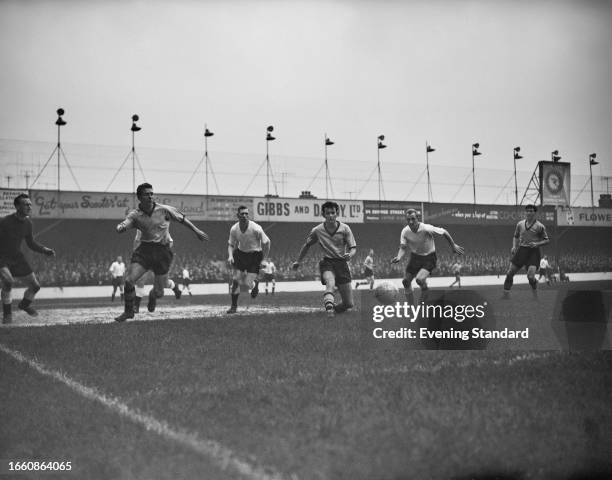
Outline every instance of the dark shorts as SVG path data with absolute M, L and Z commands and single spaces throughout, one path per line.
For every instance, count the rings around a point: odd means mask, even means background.
M 374 271 L 371 269 L 367 267 L 364 267 L 364 269 L 363 273 L 365 277 L 370 277 L 374 276 Z
M 350 283 L 352 279 L 351 276 L 347 261 L 343 259 L 337 259 L 325 258 L 319 262 L 319 267 L 321 278 L 321 282 L 324 286 L 326 284 L 323 278 L 323 272 L 330 271 L 335 275 L 336 285 L 341 285 L 345 284 Z
M 460 280 L 460 273 L 455 273 L 455 278 L 456 280 Z
M 123 285 L 124 283 L 124 278 L 123 276 L 119 276 L 117 277 L 113 277 L 112 282 L 112 286 L 115 287 L 119 287 Z
M 412 252 L 411 255 L 410 260 L 406 268 L 406 274 L 416 275 L 421 269 L 425 269 L 431 273 L 436 267 L 437 261 L 437 257 L 435 251 L 427 255 L 418 255 Z
M 145 269 L 153 271 L 155 275 L 163 275 L 168 273 L 173 259 L 173 253 L 169 246 L 156 243 L 148 243 L 142 242 L 133 253 L 131 259 L 131 263 L 137 263 L 144 267 Z
M 182 281 L 183 285 L 187 287 L 188 286 L 190 285 L 191 281 L 191 279 L 189 278 L 186 278 L 182 279 Z
M 264 281 L 266 282 L 270 282 L 274 280 L 274 274 L 266 273 L 264 273 Z
M 0 268 L 4 267 L 8 267 L 11 274 L 15 277 L 23 277 L 28 275 L 32 273 L 33 271 L 22 252 L 18 252 L 10 256 L 0 256 Z
M 528 269 L 531 265 L 539 268 L 540 261 L 541 259 L 540 248 L 532 248 L 520 246 L 517 251 L 511 259 L 511 263 L 520 269 L 525 265 Z
M 235 249 L 233 253 L 234 265 L 234 269 L 240 271 L 245 271 L 251 273 L 259 274 L 261 263 L 263 259 L 263 251 L 245 252 L 238 250 L 240 249 Z

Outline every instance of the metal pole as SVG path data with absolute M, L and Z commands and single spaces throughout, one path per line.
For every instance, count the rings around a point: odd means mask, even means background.
M 269 154 L 268 146 L 269 142 L 270 141 L 266 140 L 266 179 L 267 183 L 266 198 L 270 198 L 269 183 L 269 173 L 270 169 Z
M 428 196 L 428 202 L 432 202 L 433 201 L 432 197 L 431 186 L 430 175 L 429 164 L 428 160 L 429 146 L 427 142 L 426 143 L 426 162 L 427 176 Z
M 61 147 L 60 140 L 60 125 L 58 125 L 58 132 L 57 153 L 58 161 L 57 166 L 58 170 L 57 171 L 57 180 L 58 196 L 58 200 L 59 202 L 60 188 L 60 145 Z
M 514 164 L 514 170 L 515 190 L 515 207 L 518 207 L 518 193 L 517 182 L 516 163 L 516 153 L 513 154 Z
M 135 182 L 136 184 L 135 175 L 135 133 L 132 129 L 132 147 L 131 151 L 132 161 L 132 189 L 133 197 L 132 195 L 133 208 L 136 208 L 135 201 L 136 187 Z
M 593 209 L 595 207 L 594 202 L 593 182 L 592 169 L 592 162 L 591 158 L 589 158 L 590 176 L 590 181 L 591 195 L 592 205 Z
M 209 194 L 209 183 L 208 172 L 209 166 L 208 162 L 209 162 L 208 158 L 207 143 L 207 138 L 205 134 L 205 170 L 206 194 L 207 198 Z M 206 125 L 205 128 L 206 130 Z
M 328 162 L 327 153 L 327 139 L 326 132 L 324 136 L 325 152 L 325 168 L 326 174 L 325 172 L 326 177 L 324 178 L 326 178 L 325 183 L 326 181 L 326 200 L 329 200 L 329 194 L 328 190 L 329 176 Z
M 473 186 L 473 198 L 474 210 L 476 207 L 476 199 L 475 180 L 474 151 L 474 147 L 472 147 L 472 166 Z

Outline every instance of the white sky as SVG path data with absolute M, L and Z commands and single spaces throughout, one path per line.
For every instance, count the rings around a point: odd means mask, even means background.
M 276 179 L 286 172 L 286 194 L 294 196 L 308 185 L 323 160 L 324 132 L 337 143 L 328 151 L 337 197 L 360 195 L 376 199 L 375 179 L 364 189 L 362 184 L 377 164 L 376 136 L 385 133 L 387 148 L 381 152 L 386 198 L 402 200 L 424 167 L 426 139 L 438 150 L 430 156 L 435 201 L 472 201 L 471 177 L 460 193 L 452 195 L 471 170 L 471 143 L 481 143 L 476 169 L 479 202 L 492 201 L 512 174 L 512 148 L 521 145 L 520 182 L 523 190 L 538 160 L 548 160 L 554 148 L 572 165 L 574 193 L 583 186 L 589 172 L 587 155 L 595 151 L 600 164 L 592 170 L 595 176 L 612 176 L 612 2 L 602 1 L 254 1 L 0 1 L 0 103 L 0 138 L 48 142 L 52 150 L 56 138 L 55 109 L 64 107 L 68 125 L 61 130 L 64 149 L 82 188 L 104 189 L 130 149 L 130 115 L 138 113 L 143 130 L 136 135 L 140 162 L 158 191 L 180 192 L 202 154 L 204 123 L 216 133 L 208 147 L 222 194 L 242 194 L 265 156 L 265 126 L 274 124 L 277 140 L 269 145 Z M 116 146 L 122 155 L 105 154 L 101 161 L 69 151 L 72 144 Z M 0 174 L 20 177 L 24 167 L 5 155 Z M 265 177 L 261 177 L 247 194 L 265 194 Z M 193 159 L 177 162 L 177 150 L 194 153 Z M 126 170 L 127 179 L 112 189 L 129 189 L 132 174 Z M 310 189 L 321 195 L 325 184 L 319 180 Z M 419 181 L 417 199 L 426 201 L 425 191 Z M 595 183 L 596 196 L 605 185 L 599 177 Z M 161 161 L 151 150 L 164 149 Z M 66 189 L 75 187 L 66 172 Z M 187 193 L 204 192 L 201 184 Z

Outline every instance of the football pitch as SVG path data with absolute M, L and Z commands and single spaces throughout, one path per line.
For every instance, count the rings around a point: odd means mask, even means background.
M 241 294 L 238 315 L 226 315 L 228 295 L 212 295 L 163 299 L 154 313 L 139 313 L 136 319 L 119 325 L 112 320 L 122 307 L 103 298 L 66 301 L 39 300 L 40 316 L 34 320 L 16 312 L 14 325 L 0 328 L 0 457 L 5 475 L 8 462 L 41 460 L 70 463 L 72 471 L 52 474 L 13 472 L 13 478 L 146 479 L 392 479 L 551 479 L 608 478 L 612 473 L 612 357 L 607 351 L 571 351 L 547 348 L 493 347 L 476 350 L 408 349 L 395 342 L 391 348 L 368 348 L 363 329 L 365 299 L 372 293 L 357 289 L 355 310 L 329 319 L 322 310 L 322 292 L 284 292 L 251 299 Z M 518 285 L 510 300 L 501 300 L 499 287 L 479 287 L 476 292 L 496 311 L 497 323 L 518 329 L 528 326 L 537 332 L 550 327 L 558 299 L 558 288 L 542 288 L 536 301 L 526 286 Z

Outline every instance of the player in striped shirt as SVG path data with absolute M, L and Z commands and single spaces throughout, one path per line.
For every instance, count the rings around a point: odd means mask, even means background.
M 414 295 L 411 282 L 414 278 L 421 289 L 421 302 L 426 302 L 428 291 L 427 279 L 436 266 L 437 260 L 435 249 L 434 234 L 444 236 L 455 254 L 463 255 L 464 248 L 455 243 L 448 231 L 443 228 L 424 223 L 419 221 L 417 210 L 408 208 L 406 215 L 408 225 L 402 230 L 400 238 L 400 246 L 397 256 L 392 259 L 391 263 L 398 263 L 404 255 L 406 250 L 410 250 L 410 259 L 406 269 L 404 278 L 402 282 L 404 286 L 406 298 L 410 304 L 414 304 Z
M 134 317 L 135 284 L 148 270 L 152 270 L 155 275 L 154 285 L 149 294 L 149 301 L 148 308 L 151 312 L 155 310 L 156 300 L 163 296 L 168 274 L 173 257 L 171 246 L 173 242 L 169 232 L 170 222 L 175 221 L 181 223 L 194 232 L 197 238 L 202 241 L 208 240 L 208 235 L 199 229 L 173 206 L 158 204 L 154 201 L 153 186 L 148 183 L 143 183 L 137 187 L 138 208 L 129 212 L 125 220 L 117 225 L 116 232 L 122 233 L 133 227 L 141 231 L 140 245 L 133 252 L 129 269 L 125 279 L 124 296 L 125 308 L 123 313 L 114 319 L 121 322 Z
M 513 284 L 513 277 L 522 267 L 526 267 L 528 280 L 535 298 L 537 295 L 537 280 L 535 276 L 540 263 L 541 255 L 540 247 L 548 244 L 549 240 L 545 226 L 536 219 L 537 206 L 533 205 L 525 205 L 525 219 L 518 222 L 515 230 L 511 252 L 512 256 L 511 263 L 504 282 L 504 291 L 503 298 L 509 298 L 509 294 Z
M 325 257 L 319 263 L 321 282 L 326 287 L 324 295 L 324 306 L 328 316 L 333 317 L 335 313 L 341 313 L 353 307 L 353 301 L 351 285 L 351 275 L 348 263 L 355 254 L 357 246 L 352 231 L 348 225 L 338 221 L 339 205 L 335 202 L 327 202 L 322 205 L 321 211 L 325 221 L 312 229 L 300 251 L 298 258 L 291 267 L 296 271 L 312 245 L 318 243 Z M 335 305 L 334 289 L 337 286 L 342 300 L 340 304 Z
M 269 254 L 271 243 L 269 238 L 260 225 L 249 219 L 249 209 L 245 206 L 239 206 L 237 212 L 238 222 L 231 226 L 228 243 L 228 263 L 233 267 L 234 271 L 232 282 L 230 289 L 231 305 L 226 313 L 232 314 L 237 312 L 237 303 L 241 286 L 251 290 L 251 297 L 255 298 L 258 294 L 258 277 L 263 257 L 267 258 Z

